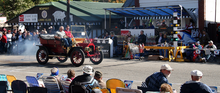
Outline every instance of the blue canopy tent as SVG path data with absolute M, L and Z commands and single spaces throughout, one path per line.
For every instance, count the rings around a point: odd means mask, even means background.
M 134 19 L 167 19 L 172 18 L 173 14 L 173 12 L 178 12 L 178 17 L 179 15 L 181 19 L 181 23 L 182 21 L 183 16 L 185 18 L 191 17 L 196 24 L 197 21 L 195 20 L 197 20 L 195 15 L 190 11 L 184 8 L 183 6 L 179 5 L 174 5 L 172 6 L 166 6 L 150 7 L 131 7 L 115 8 L 105 8 L 105 12 L 109 11 L 111 12 L 125 17 L 125 21 L 126 21 L 126 17 L 134 17 Z M 105 16 L 105 29 L 106 27 L 106 14 Z M 182 24 L 181 27 L 182 29 Z

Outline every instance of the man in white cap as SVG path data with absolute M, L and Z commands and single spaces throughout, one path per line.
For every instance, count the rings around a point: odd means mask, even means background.
M 193 80 L 189 81 L 188 81 L 181 86 L 180 93 L 212 93 L 212 91 L 209 86 L 208 86 L 205 84 L 200 82 L 201 79 L 203 74 L 201 71 L 197 70 L 192 70 L 191 73 L 191 79 Z
M 204 47 L 204 50 L 217 50 L 217 47 L 214 45 L 212 40 L 210 40 L 209 42 L 208 40 L 208 44 Z M 206 62 L 208 59 L 209 61 L 209 59 L 211 55 L 212 54 L 207 54 L 207 56 L 203 50 L 202 52 L 203 56 L 202 60 Z
M 160 72 L 156 72 L 149 76 L 145 81 L 145 82 L 147 86 L 148 90 L 153 91 L 159 91 L 160 87 L 163 83 L 165 83 L 169 84 L 167 77 L 170 77 L 171 71 L 173 71 L 173 67 L 172 69 L 171 66 L 168 64 L 163 64 L 161 67 Z
M 80 83 L 93 84 L 89 87 L 95 88 L 96 87 L 100 87 L 97 80 L 95 80 L 92 76 L 92 75 L 94 72 L 94 71 L 93 67 L 92 67 L 88 65 L 87 65 L 85 66 L 84 66 L 82 70 L 83 70 L 83 75 L 80 75 L 74 78 L 71 83 L 69 87 L 69 93 L 71 93 L 71 87 L 77 83 L 79 82 Z

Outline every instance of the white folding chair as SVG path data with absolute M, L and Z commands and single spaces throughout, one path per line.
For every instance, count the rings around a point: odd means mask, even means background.
M 63 87 L 63 90 L 65 93 L 69 93 L 68 91 L 69 91 L 69 85 L 70 85 L 71 81 L 73 81 L 70 79 L 69 78 L 66 78 L 66 80 L 60 80 L 62 86 Z M 68 81 L 67 81 L 68 80 Z
M 42 77 L 44 84 L 47 89 L 48 93 L 61 93 L 60 88 L 58 81 L 55 77 L 51 76 L 46 76 Z

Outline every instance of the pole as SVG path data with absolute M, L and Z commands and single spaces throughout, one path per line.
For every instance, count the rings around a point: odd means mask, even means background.
M 216 14 L 217 10 L 216 12 L 217 4 L 217 0 L 215 0 L 215 24 L 216 22 Z
M 183 18 L 182 14 L 182 10 L 183 10 L 182 6 L 180 6 L 181 8 L 181 30 L 182 28 L 183 24 L 182 21 L 183 23 L 182 18 Z
M 106 9 L 105 12 L 105 21 L 104 19 L 105 23 L 104 26 L 105 24 L 104 28 L 106 29 Z
M 70 0 L 67 0 L 67 25 L 70 25 Z

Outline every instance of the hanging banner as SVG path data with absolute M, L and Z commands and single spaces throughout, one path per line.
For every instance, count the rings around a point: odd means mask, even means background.
M 19 16 L 19 22 L 38 22 L 38 14 L 23 14 Z

